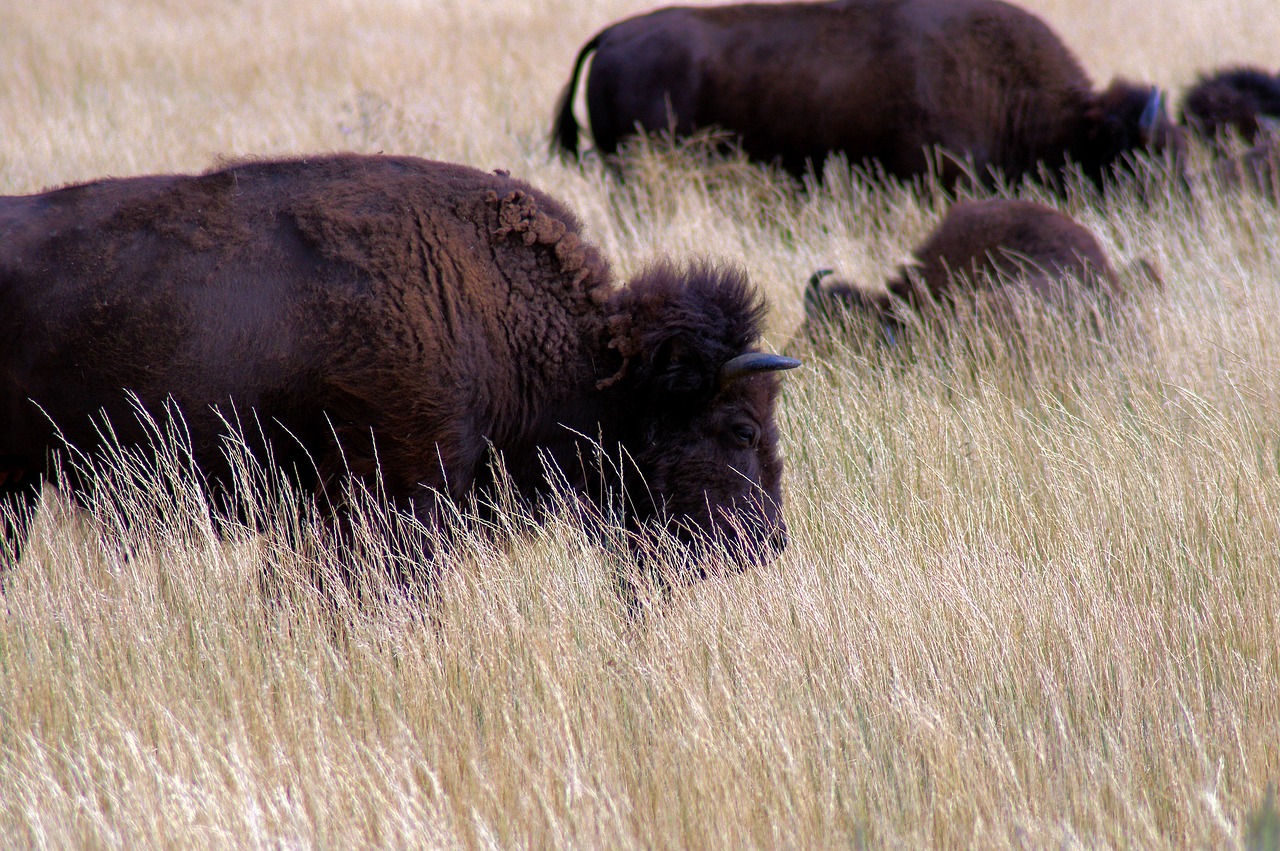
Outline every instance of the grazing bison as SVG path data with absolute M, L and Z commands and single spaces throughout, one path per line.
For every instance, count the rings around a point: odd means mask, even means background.
M 778 371 L 799 362 L 757 351 L 765 304 L 737 269 L 657 263 L 618 288 L 598 251 L 580 238 L 580 223 L 561 203 L 518 180 L 457 165 L 401 157 L 341 156 L 239 164 L 202 175 L 109 179 L 0 201 L 0 496 L 13 507 L 34 506 L 59 437 L 87 454 L 102 450 L 100 420 L 108 418 L 120 444 L 148 448 L 129 393 L 152 414 L 174 402 L 185 417 L 194 461 L 215 490 L 228 482 L 224 416 L 258 424 L 246 438 L 264 463 L 279 464 L 341 517 L 341 483 L 349 477 L 382 488 L 391 500 L 429 524 L 440 521 L 445 501 L 492 493 L 499 455 L 517 494 L 536 502 L 560 476 L 585 500 L 600 499 L 612 487 L 593 450 L 622 465 L 632 531 L 664 526 L 692 548 L 716 537 L 748 561 L 764 560 L 785 545 L 774 409 Z M 5 531 L 19 549 L 23 530 L 10 524 Z
M 1196 83 L 1186 95 L 1182 112 L 1182 122 L 1207 138 L 1213 138 L 1232 130 L 1252 145 L 1267 127 L 1280 127 L 1280 74 L 1272 75 L 1260 69 L 1248 67 L 1237 67 L 1200 75 Z
M 1022 200 L 996 199 L 956 203 L 929 237 L 913 251 L 917 262 L 888 281 L 884 291 L 874 291 L 844 282 L 821 283 L 828 269 L 813 274 L 805 293 L 805 325 L 801 333 L 810 335 L 823 325 L 839 319 L 841 312 L 858 311 L 875 316 L 890 335 L 900 327 L 899 305 L 916 311 L 928 304 L 944 302 L 966 291 L 957 276 L 983 289 L 1002 279 L 1020 281 L 1020 288 L 1050 302 L 1062 303 L 1078 284 L 1105 298 L 1118 294 L 1118 276 L 1092 233 L 1074 220 L 1046 205 Z M 987 297 L 998 294 L 988 289 Z
M 670 7 L 614 23 L 591 38 L 579 53 L 559 103 L 551 139 L 552 149 L 577 154 L 578 126 L 572 110 L 578 78 L 588 54 L 596 53 L 586 84 L 587 109 L 597 150 L 610 155 L 635 131 L 687 133 L 715 126 L 731 132 L 749 157 L 801 174 L 811 165 L 819 174 L 827 154 L 842 151 L 853 164 L 874 160 L 890 175 L 906 179 L 927 172 L 935 145 L 972 164 L 973 172 L 985 181 L 994 169 L 1013 181 L 1044 167 L 1056 172 L 1072 161 L 1097 182 L 1128 153 L 1180 145 L 1179 129 L 1168 119 L 1159 90 L 1118 80 L 1096 93 L 1077 60 L 1045 23 L 1032 14 L 998 0 L 838 0 L 834 2 L 759 4 L 698 8 Z M 944 159 L 942 177 L 949 186 L 965 171 L 959 164 Z

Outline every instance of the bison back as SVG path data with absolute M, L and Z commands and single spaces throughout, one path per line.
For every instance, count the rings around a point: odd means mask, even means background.
M 518 428 L 555 382 L 565 381 L 608 273 L 595 253 L 577 241 L 578 222 L 557 203 L 517 180 L 464 167 L 407 158 L 344 156 L 302 160 L 242 163 L 200 176 L 166 176 L 98 181 L 32 196 L 0 199 L 0 454 L 40 467 L 58 427 L 71 444 L 90 450 L 100 442 L 92 417 L 104 411 L 123 444 L 145 442 L 126 391 L 156 414 L 171 399 L 186 419 L 198 462 L 216 479 L 222 472 L 223 417 L 250 415 L 262 447 L 272 441 L 275 459 L 324 479 L 340 468 L 370 474 L 377 458 L 391 493 L 409 493 L 422 484 L 467 487 L 486 443 Z
M 935 298 L 952 287 L 952 274 L 974 276 L 1003 274 L 1022 278 L 1042 296 L 1053 297 L 1067 277 L 1100 290 L 1104 295 L 1112 295 L 1119 279 L 1095 236 L 1084 226 L 1048 206 L 1034 202 L 1006 198 L 956 203 L 927 239 L 913 252 L 919 261 L 920 279 Z
M 844 152 L 852 163 L 877 160 L 890 175 L 910 176 L 926 172 L 934 145 L 968 156 L 979 173 L 995 166 L 1016 177 L 1047 158 L 1061 165 L 1090 96 L 1091 83 L 1071 53 L 1042 20 L 998 0 L 844 0 L 830 3 L 741 5 L 703 8 L 669 8 L 620 22 L 602 32 L 587 85 L 587 105 L 598 149 L 612 154 L 622 138 L 635 131 L 689 133 L 698 128 L 720 127 L 730 132 L 753 159 L 778 162 L 793 172 L 820 166 L 829 152 Z

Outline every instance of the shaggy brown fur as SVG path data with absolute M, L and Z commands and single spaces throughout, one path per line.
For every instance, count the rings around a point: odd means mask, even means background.
M 719 386 L 720 367 L 758 344 L 764 306 L 741 271 L 657 264 L 625 287 L 615 288 L 600 252 L 581 239 L 579 222 L 562 204 L 521 181 L 460 166 L 401 157 L 341 155 L 302 160 L 242 163 L 200 176 L 157 176 L 94 182 L 31 196 L 0 198 L 0 495 L 33 506 L 58 427 L 69 443 L 91 454 L 102 447 L 95 421 L 103 411 L 125 446 L 148 444 L 124 391 L 158 414 L 171 398 L 187 420 L 197 464 L 216 488 L 228 476 L 219 411 L 256 415 L 262 434 L 248 436 L 264 461 L 267 454 L 335 507 L 347 473 L 372 486 L 378 474 L 388 496 L 430 524 L 438 520 L 439 502 L 482 494 L 494 483 L 493 456 L 501 454 L 517 493 L 533 501 L 548 493 L 548 460 L 584 497 L 607 492 L 589 438 L 612 459 L 628 458 L 632 528 L 664 521 L 686 538 L 714 532 L 742 545 L 748 558 L 763 557 L 785 541 L 774 413 L 777 379 L 770 371 Z
M 1145 148 L 1156 151 L 1181 142 L 1156 90 L 1119 81 L 1097 94 L 1075 57 L 1038 17 L 998 0 L 839 0 L 825 3 L 787 3 L 663 9 L 615 23 L 593 37 L 581 50 L 558 106 L 551 139 L 552 149 L 577 154 L 578 127 L 572 108 L 578 77 L 589 53 L 596 53 L 586 84 L 587 105 L 596 149 L 610 155 L 636 129 L 687 135 L 700 128 L 718 127 L 731 131 L 749 156 L 801 175 L 810 164 L 819 173 L 829 152 L 844 152 L 853 164 L 874 160 L 891 176 L 906 178 L 926 173 L 935 145 L 972 164 L 974 174 L 985 180 L 994 169 L 1015 180 L 1044 166 L 1056 173 L 1071 159 L 1098 181 L 1128 152 Z M 947 159 L 941 176 L 950 185 L 964 170 Z
M 1001 281 L 1017 281 L 1020 288 L 1048 301 L 1061 303 L 1080 285 L 1102 297 L 1116 296 L 1119 285 L 1117 274 L 1093 234 L 1074 220 L 1046 205 L 1022 200 L 995 199 L 955 203 L 931 235 L 913 251 L 916 262 L 888 281 L 884 291 L 871 291 L 847 282 L 834 281 L 822 286 L 820 273 L 811 278 L 805 297 L 806 319 L 802 333 L 811 334 L 818 326 L 838 319 L 841 312 L 856 311 L 870 313 L 892 330 L 897 326 L 899 307 L 917 311 L 933 303 L 943 303 L 965 292 L 966 285 L 986 287 Z
M 1249 67 L 1237 67 L 1200 75 L 1196 83 L 1188 92 L 1184 100 L 1182 121 L 1188 126 L 1210 139 L 1231 130 L 1238 134 L 1248 143 L 1255 142 L 1264 124 L 1280 122 L 1280 74 L 1272 75 L 1261 69 Z

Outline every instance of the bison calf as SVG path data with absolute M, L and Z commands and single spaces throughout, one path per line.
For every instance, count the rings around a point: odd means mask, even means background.
M 814 274 L 805 293 L 805 323 L 802 333 L 809 335 L 849 310 L 872 314 L 892 335 L 900 324 L 899 309 L 920 310 L 923 306 L 948 300 L 966 292 L 965 284 L 985 288 L 1000 280 L 1017 281 L 1019 288 L 1058 304 L 1079 285 L 1104 298 L 1117 294 L 1118 275 L 1090 230 L 1045 204 L 1020 200 L 996 199 L 956 203 L 926 240 L 913 250 L 916 262 L 888 281 L 883 291 L 874 291 L 845 282 L 821 283 L 827 269 Z M 986 296 L 995 299 L 997 308 L 1008 292 L 987 291 Z
M 949 186 L 969 168 L 984 182 L 994 170 L 1015 181 L 1044 167 L 1058 173 L 1071 161 L 1098 182 L 1130 152 L 1180 147 L 1179 131 L 1166 114 L 1159 90 L 1118 80 L 1098 93 L 1072 53 L 1039 17 L 1000 0 L 841 0 L 817 3 L 783 3 L 667 8 L 616 22 L 593 36 L 579 52 L 557 108 L 551 139 L 551 148 L 577 155 L 579 127 L 572 111 L 578 78 L 590 53 L 595 58 L 586 81 L 586 105 L 597 150 L 612 155 L 622 140 L 638 131 L 688 133 L 713 126 L 729 131 L 753 160 L 776 163 L 799 176 L 811 165 L 820 174 L 827 154 L 842 151 L 853 165 L 873 160 L 890 176 L 909 178 L 927 173 L 936 146 L 962 161 L 943 160 L 942 178 Z
M 621 460 L 628 526 L 635 533 L 661 525 L 689 545 L 718 538 L 748 561 L 765 559 L 785 545 L 775 408 L 776 372 L 799 362 L 757 351 L 765 304 L 737 269 L 657 263 L 618 288 L 598 251 L 581 239 L 578 220 L 559 202 L 521 181 L 461 166 L 402 157 L 340 155 L 309 159 L 243 163 L 202 175 L 107 179 L 29 196 L 0 198 L 0 499 L 30 512 L 61 441 L 91 455 L 102 450 L 104 419 L 124 446 L 148 448 L 148 434 L 132 405 L 157 415 L 174 403 L 184 416 L 196 465 L 214 488 L 225 487 L 232 473 L 222 448 L 228 415 L 257 424 L 249 444 L 262 462 L 280 465 L 334 510 L 348 476 L 383 489 L 392 502 L 432 524 L 441 516 L 439 501 L 481 496 L 495 487 L 495 460 L 500 456 L 516 494 L 536 503 L 561 476 L 585 501 L 620 491 L 593 457 Z M 24 530 L 9 523 L 5 533 L 19 549 Z M 71 475 L 72 490 L 89 486 Z

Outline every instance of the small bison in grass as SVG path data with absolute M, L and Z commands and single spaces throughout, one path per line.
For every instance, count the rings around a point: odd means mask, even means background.
M 249 445 L 263 463 L 277 463 L 340 518 L 342 483 L 353 476 L 430 525 L 440 523 L 446 504 L 493 493 L 498 456 L 516 493 L 534 505 L 553 490 L 548 477 L 560 477 L 586 502 L 625 491 L 627 528 L 642 542 L 646 531 L 662 527 L 695 551 L 714 538 L 747 563 L 766 560 L 785 546 L 775 405 L 778 372 L 799 362 L 757 351 L 765 305 L 742 271 L 658 262 L 619 288 L 599 252 L 580 238 L 580 223 L 561 203 L 519 180 L 462 166 L 404 157 L 337 155 L 309 159 L 243 163 L 202 175 L 108 179 L 28 196 L 0 198 L 0 500 L 29 515 L 61 440 L 90 455 L 101 450 L 104 417 L 121 445 L 148 449 L 148 433 L 135 414 L 133 398 L 155 416 L 172 400 L 185 418 L 195 463 L 215 492 L 229 481 L 223 415 L 257 423 Z M 598 451 L 621 465 L 622 489 L 595 460 Z M 10 555 L 21 549 L 25 529 L 7 521 Z M 88 486 L 71 475 L 72 490 Z
M 829 269 L 814 273 L 805 292 L 805 323 L 801 334 L 811 337 L 820 327 L 839 320 L 841 313 L 855 311 L 874 316 L 891 337 L 902 327 L 901 309 L 917 312 L 979 290 L 998 308 L 1012 306 L 1013 287 L 1059 305 L 1082 285 L 1091 294 L 1105 299 L 1118 294 L 1118 276 L 1093 234 L 1074 220 L 1048 206 L 1035 202 L 1005 199 L 955 203 L 930 236 L 913 251 L 916 262 L 888 281 L 884 290 L 873 290 L 845 282 L 821 283 Z
M 843 0 L 820 3 L 785 3 L 666 8 L 617 22 L 592 37 L 581 49 L 557 108 L 551 138 L 551 149 L 577 155 L 579 129 L 573 111 L 576 84 L 588 55 L 596 54 L 585 84 L 587 109 L 596 149 L 607 156 L 636 131 L 687 134 L 713 126 L 730 132 L 748 156 L 800 175 L 810 166 L 820 174 L 827 155 L 841 151 L 853 165 L 874 161 L 890 176 L 908 179 L 928 172 L 935 146 L 972 163 L 973 174 L 985 182 L 993 169 L 1013 182 L 1044 167 L 1056 173 L 1072 162 L 1099 182 L 1132 151 L 1180 149 L 1180 130 L 1168 119 L 1159 90 L 1118 80 L 1097 93 L 1076 58 L 1049 27 L 1035 15 L 998 0 Z M 951 186 L 967 169 L 944 157 L 941 180 Z

